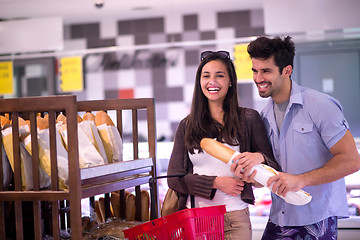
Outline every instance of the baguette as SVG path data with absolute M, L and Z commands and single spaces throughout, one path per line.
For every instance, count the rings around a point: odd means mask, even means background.
M 135 195 L 134 195 L 130 193 L 127 197 L 126 200 L 126 220 L 129 221 L 134 221 L 135 219 L 136 206 L 135 205 Z
M 109 115 L 105 112 L 101 110 L 97 112 L 95 118 L 95 122 L 96 126 L 98 126 L 104 124 L 111 126 L 115 126 L 115 125 Z
M 94 114 L 90 112 L 86 112 L 83 116 L 83 121 L 91 121 L 95 122 L 95 115 Z
M 5 117 L 0 115 L 1 124 L 1 128 L 7 124 L 10 124 L 10 120 L 9 119 Z
M 48 121 L 49 121 L 49 114 L 45 114 L 43 118 Z
M 103 222 L 102 217 L 100 210 L 99 201 L 97 200 L 96 199 L 94 209 L 97 220 L 98 223 L 102 223 Z
M 99 203 L 99 208 L 101 216 L 102 223 L 103 222 L 107 221 L 106 220 L 105 209 L 105 198 L 103 197 L 101 197 L 98 199 Z
M 150 196 L 147 190 L 141 190 L 141 221 L 145 222 L 150 220 L 150 208 L 149 210 L 150 202 Z
M 120 218 L 120 194 L 117 192 L 111 192 L 111 196 L 110 200 L 113 214 L 115 218 Z
M 236 156 L 240 153 L 233 150 L 229 148 L 223 144 L 213 139 L 207 138 L 203 138 L 200 143 L 201 148 L 210 155 L 222 161 L 227 164 Z M 256 176 L 255 174 L 254 180 L 258 182 L 272 191 L 272 187 L 274 183 L 270 186 L 266 185 L 269 178 L 278 174 L 280 174 L 276 170 L 269 166 L 263 164 L 259 164 L 252 167 L 250 174 L 255 170 L 257 171 Z M 312 198 L 310 194 L 302 190 L 300 190 L 295 192 L 293 191 L 288 192 L 285 197 L 274 192 L 276 194 L 287 202 L 294 205 L 304 205 L 310 202 Z
M 233 156 L 236 151 L 233 150 L 229 148 L 223 144 L 213 139 L 209 138 L 204 138 L 200 141 L 200 145 L 203 150 L 214 157 L 224 162 L 224 163 L 228 163 L 233 157 Z
M 62 114 L 60 114 L 57 116 L 56 123 L 61 122 L 62 122 L 63 125 L 66 124 L 66 117 Z
M 77 114 L 77 121 L 78 123 L 82 122 L 83 119 L 78 115 L 80 114 Z
M 30 127 L 28 123 L 29 122 L 26 122 L 23 118 L 19 117 L 18 118 L 18 125 L 19 127 L 27 125 Z M 12 125 L 12 120 L 10 120 L 10 124 Z
M 36 117 L 37 125 L 37 126 L 40 130 L 47 129 L 49 128 L 49 124 L 47 120 L 46 119 L 41 117 L 42 116 L 38 116 Z

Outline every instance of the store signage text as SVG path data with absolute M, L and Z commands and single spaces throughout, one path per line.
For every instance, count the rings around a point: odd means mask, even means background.
M 178 54 L 174 54 L 170 56 L 165 56 L 164 52 L 157 53 L 146 51 L 136 50 L 133 54 L 127 53 L 119 53 L 115 52 L 105 53 L 101 53 L 89 54 L 84 57 L 84 68 L 85 72 L 93 72 L 110 70 L 117 71 L 115 70 L 135 69 L 158 68 L 164 68 L 172 66 L 176 66 L 178 61 Z

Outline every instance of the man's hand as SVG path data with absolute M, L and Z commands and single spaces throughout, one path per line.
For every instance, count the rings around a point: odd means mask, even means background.
M 280 172 L 280 173 L 274 176 L 270 177 L 268 181 L 267 182 L 268 186 L 270 186 L 274 183 L 272 187 L 272 191 L 277 194 L 285 197 L 288 192 L 291 191 L 297 191 L 301 189 L 306 186 L 306 184 L 302 175 L 296 175 Z
M 227 194 L 234 196 L 241 194 L 243 190 L 244 182 L 243 180 L 233 177 L 216 177 L 214 181 L 213 188 L 219 189 Z

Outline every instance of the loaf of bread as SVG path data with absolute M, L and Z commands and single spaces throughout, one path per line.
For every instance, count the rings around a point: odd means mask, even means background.
M 18 123 L 19 127 L 27 125 L 30 127 L 28 123 L 29 122 L 26 122 L 23 118 L 19 117 L 18 118 Z M 10 124 L 12 124 L 12 120 L 10 120 Z
M 99 207 L 101 216 L 102 222 L 105 222 L 106 221 L 105 206 L 105 199 L 104 197 L 100 197 L 98 201 L 99 201 Z
M 207 138 L 203 138 L 200 143 L 201 148 L 210 155 L 226 163 L 231 164 L 231 160 L 240 153 L 233 150 L 229 148 L 223 144 L 213 139 Z M 250 172 L 250 175 L 255 169 L 257 172 L 255 176 L 254 180 L 266 187 L 272 192 L 272 187 L 274 183 L 270 186 L 267 185 L 267 182 L 270 177 L 274 176 L 279 173 L 274 169 L 269 166 L 262 164 L 254 165 Z M 275 192 L 278 196 L 282 198 L 287 202 L 294 205 L 304 205 L 311 201 L 312 198 L 310 194 L 302 190 L 300 190 L 295 192 L 293 191 L 287 193 L 285 197 L 281 195 L 279 195 Z
M 135 201 L 135 195 L 134 195 L 130 193 L 127 197 L 126 200 L 126 220 L 129 221 L 134 221 L 135 219 L 136 208 Z
M 141 190 L 141 221 L 145 222 L 150 220 L 150 196 L 147 190 Z
M 10 120 L 4 116 L 1 116 L 0 114 L 1 128 L 3 128 L 6 124 L 10 124 Z
M 40 116 L 37 116 L 36 118 L 37 124 L 37 128 L 41 129 L 39 130 L 48 129 L 49 127 L 49 122 L 44 118 Z
M 105 222 L 102 220 L 102 215 L 100 209 L 99 201 L 97 199 L 95 202 L 94 209 L 98 224 L 99 223 Z
M 236 151 L 233 150 L 229 148 L 223 144 L 213 139 L 209 138 L 204 138 L 200 141 L 200 145 L 203 150 L 214 157 L 224 162 L 224 163 L 228 163 L 233 157 L 233 156 Z
M 115 218 L 119 218 L 120 216 L 120 194 L 117 192 L 111 192 L 111 196 L 110 200 L 112 211 L 113 214 Z
M 81 120 L 83 120 L 79 114 L 77 114 L 77 122 L 79 123 L 83 121 Z
M 63 125 L 66 124 L 66 118 L 63 114 L 59 114 L 56 119 L 57 124 L 58 122 L 62 122 Z
M 109 115 L 105 112 L 101 110 L 102 111 L 98 111 L 95 116 L 95 122 L 96 126 L 98 126 L 104 124 L 112 126 L 116 126 L 115 125 Z
M 82 120 L 85 121 L 91 121 L 95 122 L 95 116 L 94 114 L 90 112 L 86 112 L 83 116 Z

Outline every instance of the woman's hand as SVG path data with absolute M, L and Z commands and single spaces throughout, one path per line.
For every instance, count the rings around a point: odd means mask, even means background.
M 233 163 L 234 161 L 237 165 L 237 167 L 241 167 L 245 170 L 244 171 L 251 169 L 254 166 L 265 162 L 264 156 L 260 153 L 258 152 L 254 153 L 248 152 L 242 152 L 233 158 Z
M 265 161 L 264 156 L 260 153 L 243 152 L 233 158 L 230 170 L 233 172 L 236 177 L 240 178 L 244 181 L 251 183 L 255 183 L 254 178 L 256 174 L 256 170 L 254 170 L 250 175 L 250 172 L 253 166 L 263 163 Z M 260 185 L 256 185 L 257 187 L 261 187 L 262 185 L 258 184 Z
M 238 178 L 232 177 L 216 177 L 214 181 L 213 188 L 219 189 L 227 194 L 234 196 L 241 194 L 244 188 L 243 189 L 244 183 L 244 181 Z

